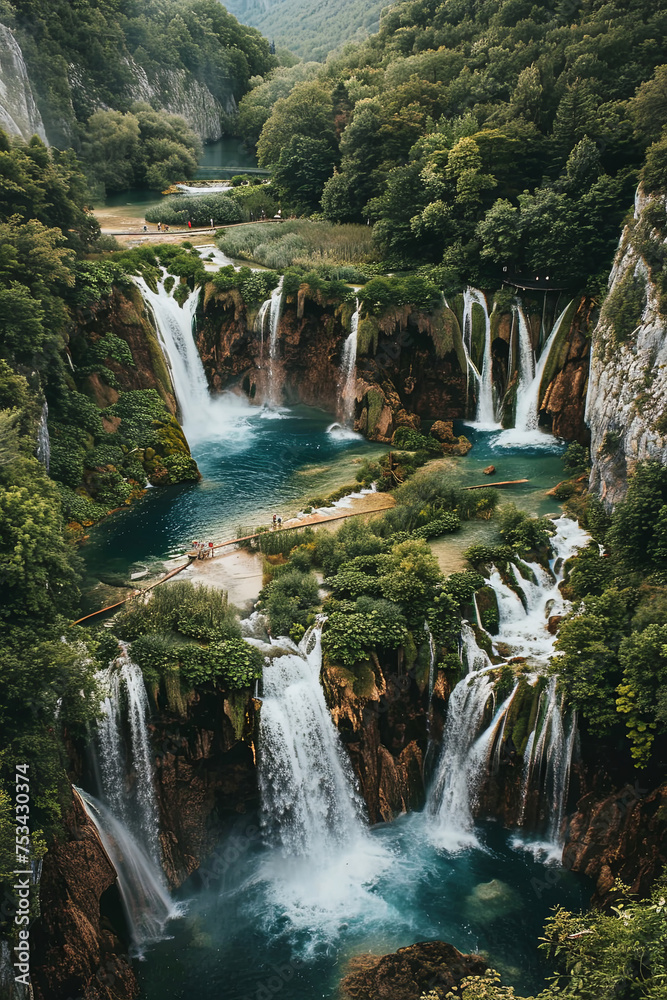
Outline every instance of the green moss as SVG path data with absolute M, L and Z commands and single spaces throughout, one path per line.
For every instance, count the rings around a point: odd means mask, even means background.
M 492 587 L 488 586 L 484 586 L 477 591 L 476 596 L 477 607 L 482 627 L 488 632 L 493 635 L 497 634 L 499 630 L 499 612 L 496 594 Z
M 367 393 L 368 413 L 368 424 L 367 431 L 369 435 L 374 432 L 378 422 L 384 406 L 384 396 L 379 390 L 373 389 L 369 389 Z
M 570 336 L 572 323 L 580 301 L 575 298 L 568 308 L 557 335 L 552 345 L 544 370 L 540 387 L 540 401 L 544 393 L 557 374 L 565 365 L 570 348 Z
M 378 349 L 379 329 L 379 322 L 374 316 L 367 316 L 360 319 L 357 338 L 358 350 L 358 355 L 375 355 Z
M 228 692 L 225 702 L 225 713 L 232 725 L 235 737 L 238 740 L 242 739 L 245 726 L 246 707 L 248 699 L 248 690 L 237 690 Z
M 352 685 L 354 693 L 357 697 L 367 699 L 373 695 L 376 686 L 375 681 L 375 675 L 371 664 L 369 660 L 365 660 L 357 663 L 354 668 Z

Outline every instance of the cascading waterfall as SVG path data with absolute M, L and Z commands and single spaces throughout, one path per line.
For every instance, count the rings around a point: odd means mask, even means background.
M 194 322 L 201 289 L 196 288 L 181 307 L 165 287 L 166 272 L 163 268 L 162 279 L 158 282 L 157 292 L 153 292 L 142 277 L 133 278 L 153 316 L 160 344 L 169 368 L 180 411 L 183 429 L 190 444 L 208 440 L 223 439 L 233 445 L 239 437 L 247 438 L 247 418 L 253 411 L 246 399 L 228 392 L 213 398 L 210 394 L 205 372 L 193 333 Z
M 450 850 L 475 842 L 473 830 L 475 809 L 490 768 L 498 766 L 507 715 L 518 685 L 494 714 L 489 725 L 482 729 L 494 691 L 494 669 L 487 655 L 479 646 L 472 628 L 464 623 L 461 636 L 462 659 L 470 672 L 455 687 L 449 701 L 442 747 L 428 801 L 434 843 Z M 508 585 L 494 567 L 487 582 L 495 591 L 499 613 L 499 631 L 497 639 L 515 655 L 521 655 L 534 672 L 532 684 L 547 670 L 555 639 L 547 630 L 548 615 L 565 613 L 567 605 L 560 593 L 564 561 L 587 542 L 589 536 L 573 521 L 563 516 L 554 522 L 556 530 L 551 543 L 553 556 L 549 571 L 537 563 L 510 563 L 510 576 L 514 578 L 514 586 Z M 528 798 L 536 789 L 542 805 L 541 812 L 545 819 L 545 834 L 552 845 L 558 842 L 568 791 L 572 755 L 576 734 L 576 717 L 563 718 L 562 698 L 557 694 L 557 679 L 554 675 L 543 693 L 534 731 L 528 737 L 522 774 L 520 824 L 524 822 Z
M 355 408 L 356 376 L 357 337 L 360 314 L 360 306 L 357 298 L 355 311 L 352 315 L 350 325 L 350 332 L 343 346 L 339 382 L 339 394 L 338 417 L 343 426 L 352 429 L 354 424 Z
M 489 759 L 517 689 L 517 685 L 494 713 L 490 723 L 480 734 L 480 730 L 488 705 L 494 697 L 494 682 L 487 669 L 465 677 L 453 690 L 448 707 L 443 742 L 434 782 L 429 793 L 427 807 L 432 820 L 432 836 L 437 845 L 453 851 L 477 843 L 473 830 L 475 810 L 479 793 L 487 774 Z
M 274 658 L 264 671 L 263 700 L 260 724 L 260 756 L 259 775 L 264 820 L 288 856 L 315 856 L 325 858 L 328 852 L 361 835 L 363 828 L 361 806 L 355 791 L 351 769 L 325 701 L 319 679 L 321 664 L 321 633 L 316 630 L 305 637 L 298 651 L 293 654 Z
M 516 400 L 516 412 L 514 433 L 507 431 L 509 445 L 518 442 L 517 435 L 532 435 L 534 440 L 539 427 L 540 388 L 545 369 L 554 343 L 570 307 L 569 303 L 558 317 L 536 363 L 533 356 L 530 335 L 523 312 L 519 303 L 518 313 L 520 340 L 520 375 Z
M 40 423 L 38 428 L 37 439 L 36 456 L 48 473 L 50 466 L 50 439 L 48 427 L 48 403 L 45 401 L 42 408 Z
M 368 919 L 379 912 L 385 915 L 386 905 L 371 892 L 374 882 L 390 863 L 390 855 L 370 837 L 364 819 L 361 799 L 356 793 L 352 770 L 320 687 L 321 637 L 318 629 L 308 632 L 295 652 L 272 658 L 263 673 L 263 700 L 260 724 L 259 779 L 265 840 L 273 850 L 261 865 L 258 879 L 266 884 L 270 907 L 282 925 L 306 937 L 305 952 L 311 954 L 320 944 L 329 947 L 352 918 Z M 280 638 L 279 646 L 290 646 L 290 640 Z M 262 902 L 262 920 L 267 916 Z
M 158 813 L 155 795 L 153 769 L 147 724 L 149 708 L 141 669 L 131 660 L 125 647 L 122 653 L 98 678 L 103 689 L 107 692 L 102 705 L 102 716 L 98 728 L 99 752 L 98 759 L 103 795 L 111 810 L 118 820 L 129 826 L 155 864 L 160 865 Z M 123 724 L 123 707 L 129 724 L 131 760 L 125 760 Z M 132 793 L 128 796 L 127 785 L 128 764 L 135 778 Z
M 478 377 L 478 397 L 476 415 L 476 422 L 479 426 L 494 429 L 498 426 L 495 417 L 493 394 L 492 354 L 491 349 L 491 322 L 486 299 L 482 292 L 469 286 L 464 292 L 463 339 L 470 370 Z M 470 360 L 472 353 L 473 309 L 475 303 L 483 309 L 485 321 L 485 334 L 483 360 L 481 373 L 477 374 L 477 370 Z
M 122 653 L 97 678 L 105 694 L 101 707 L 102 713 L 98 724 L 96 770 L 100 780 L 102 801 L 77 788 L 87 812 L 117 873 L 119 888 L 129 922 L 134 949 L 140 954 L 145 946 L 163 938 L 166 922 L 182 913 L 171 899 L 161 867 L 157 802 L 155 794 L 153 766 L 148 733 L 149 708 L 141 669 L 130 659 L 127 648 L 123 646 Z M 129 743 L 125 738 L 129 729 Z
M 83 803 L 88 816 L 96 828 L 103 846 L 117 873 L 119 889 L 127 917 L 132 938 L 133 951 L 140 956 L 147 945 L 157 942 L 164 938 L 167 921 L 182 915 L 183 908 L 174 903 L 171 899 L 162 873 L 128 829 L 105 805 L 83 790 L 76 789 Z
M 269 314 L 270 320 L 269 361 L 269 373 L 268 402 L 271 407 L 279 406 L 280 398 L 279 388 L 276 383 L 275 363 L 278 357 L 278 335 L 283 303 L 282 291 L 284 278 L 281 276 L 278 284 L 271 294 Z
M 527 397 L 529 387 L 533 384 L 535 373 L 535 353 L 533 347 L 531 333 L 523 309 L 521 301 L 517 301 L 515 312 L 518 328 L 519 356 L 519 376 L 517 388 L 516 427 L 520 427 L 525 418 L 523 411 L 524 401 Z

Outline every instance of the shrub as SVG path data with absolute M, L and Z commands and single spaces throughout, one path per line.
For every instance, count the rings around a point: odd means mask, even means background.
M 213 193 L 209 195 L 198 195 L 194 196 L 178 195 L 164 199 L 159 205 L 147 209 L 145 216 L 147 221 L 154 223 L 161 222 L 171 226 L 181 226 L 191 221 L 194 226 L 209 226 L 212 217 L 215 226 L 243 221 L 243 214 L 240 204 L 234 196 L 223 193 Z

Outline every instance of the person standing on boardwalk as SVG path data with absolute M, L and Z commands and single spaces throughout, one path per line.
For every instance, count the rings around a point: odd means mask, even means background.
M 192 224 L 191 220 L 188 220 L 188 228 L 190 229 L 192 228 Z

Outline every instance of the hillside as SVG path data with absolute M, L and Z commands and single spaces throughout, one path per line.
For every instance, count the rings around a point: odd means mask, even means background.
M 378 30 L 381 10 L 388 5 L 382 0 L 288 0 L 228 0 L 224 6 L 242 22 L 256 27 L 279 47 L 285 47 L 304 59 L 324 61 L 328 54 L 348 41 L 358 40 Z
M 629 208 L 647 147 L 660 138 L 664 122 L 660 101 L 662 75 L 653 72 L 667 61 L 667 13 L 648 0 L 634 0 L 630 5 L 592 0 L 575 7 L 547 3 L 535 9 L 527 0 L 498 0 L 494 2 L 418 0 L 385 9 L 379 32 L 328 61 L 316 76 L 303 80 L 291 69 L 253 88 L 240 104 L 240 123 L 246 140 L 256 143 L 261 165 L 271 166 L 284 198 L 302 212 L 322 210 L 332 222 L 374 222 L 374 241 L 387 262 L 395 267 L 408 263 L 437 265 L 440 287 L 456 287 L 467 280 L 487 288 L 510 276 L 520 284 L 550 280 L 550 287 L 604 289 L 620 225 Z

